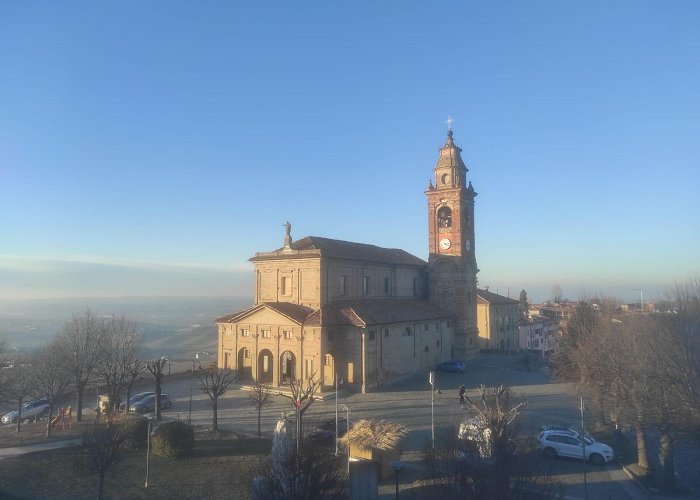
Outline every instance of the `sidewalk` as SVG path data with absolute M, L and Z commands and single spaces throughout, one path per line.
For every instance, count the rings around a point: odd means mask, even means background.
M 70 447 L 79 446 L 82 442 L 82 438 L 74 438 L 72 439 L 51 441 L 14 447 L 0 448 L 0 460 L 11 458 L 30 453 Z

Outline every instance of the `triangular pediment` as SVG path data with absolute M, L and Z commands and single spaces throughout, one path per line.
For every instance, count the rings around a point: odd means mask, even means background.
M 313 311 L 312 309 L 294 304 L 280 303 L 261 303 L 261 304 L 240 312 L 217 319 L 217 323 L 250 323 L 272 325 L 289 325 L 293 324 L 300 325 Z

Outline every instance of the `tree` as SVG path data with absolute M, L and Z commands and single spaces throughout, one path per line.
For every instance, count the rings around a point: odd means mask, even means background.
M 510 487 L 510 477 L 511 471 L 509 465 L 510 459 L 512 455 L 509 451 L 509 441 L 515 437 L 512 425 L 522 412 L 527 402 L 515 402 L 512 397 L 510 387 L 504 385 L 488 388 L 482 385 L 479 389 L 480 396 L 478 403 L 465 394 L 465 400 L 469 409 L 476 414 L 479 428 L 489 431 L 480 433 L 484 436 L 488 436 L 490 440 L 491 459 L 496 479 L 496 489 L 494 498 L 508 498 Z
M 201 371 L 198 376 L 199 380 L 199 389 L 210 398 L 213 412 L 212 429 L 213 432 L 218 432 L 218 399 L 226 392 L 229 387 L 236 379 L 235 373 L 229 369 L 219 369 L 211 367 L 207 370 Z
M 519 313 L 521 320 L 526 320 L 529 315 L 529 305 L 527 297 L 527 293 L 523 288 L 520 293 L 519 300 Z
M 147 362 L 146 367 L 153 377 L 155 384 L 155 414 L 156 420 L 161 421 L 161 385 L 164 374 L 163 370 L 167 361 L 164 358 L 152 360 Z
M 562 302 L 563 298 L 563 294 L 561 286 L 557 284 L 554 284 L 551 289 L 551 293 L 552 299 L 555 304 L 559 304 Z
M 14 366 L 2 370 L 8 381 L 5 392 L 7 400 L 16 404 L 17 414 L 16 431 L 20 433 L 22 418 L 22 410 L 24 399 L 31 395 L 34 384 L 31 371 L 31 364 L 29 359 L 23 359 L 21 360 L 15 360 Z
M 62 363 L 62 354 L 60 348 L 54 341 L 41 349 L 32 363 L 32 370 L 33 390 L 39 398 L 46 399 L 49 405 L 49 410 L 46 434 L 46 438 L 49 438 L 51 433 L 51 422 L 56 405 L 62 401 L 68 394 L 69 392 L 72 375 L 65 367 Z
M 258 439 L 261 439 L 261 413 L 263 408 L 272 402 L 270 398 L 271 394 L 270 389 L 268 386 L 256 381 L 249 394 L 249 402 L 257 412 L 258 434 Z
M 97 375 L 97 370 L 100 364 L 105 333 L 105 323 L 93 315 L 89 309 L 79 316 L 74 315 L 55 339 L 61 362 L 72 378 L 72 385 L 76 392 L 76 420 L 81 422 L 85 386 L 94 381 Z
M 289 399 L 291 406 L 295 409 L 297 417 L 296 420 L 296 431 L 297 453 L 299 450 L 301 437 L 302 435 L 302 422 L 304 414 L 308 409 L 316 400 L 315 394 L 320 388 L 322 384 L 322 379 L 317 378 L 315 371 L 311 377 L 304 381 L 299 379 L 295 380 L 291 380 L 289 386 L 291 394 L 279 392 L 279 396 Z
M 134 358 L 131 362 L 127 364 L 127 372 L 126 395 L 125 410 L 127 414 L 130 412 L 130 405 L 128 404 L 131 397 L 131 393 L 135 382 L 146 369 L 146 363 L 142 360 L 138 358 Z
M 99 474 L 98 499 L 100 500 L 104 498 L 104 486 L 105 478 L 108 472 L 113 466 L 124 458 L 128 447 L 122 426 L 118 426 L 110 425 L 106 427 L 98 427 L 97 424 L 93 428 L 84 432 L 81 453 L 81 465 L 90 472 Z
M 311 500 L 322 499 L 327 500 L 347 498 L 347 477 L 345 471 L 347 464 L 347 459 L 341 455 L 337 456 L 329 450 L 319 447 L 307 447 L 298 451 L 291 447 L 282 457 L 275 457 L 274 453 L 258 462 L 254 468 L 255 474 L 254 492 L 253 497 L 257 500 L 273 500 L 277 499 L 300 500 Z
M 105 325 L 106 333 L 103 338 L 102 353 L 102 359 L 97 370 L 101 380 L 105 384 L 109 400 L 108 415 L 112 416 L 118 401 L 119 395 L 129 379 L 130 369 L 135 360 L 137 335 L 135 323 L 129 319 L 121 316 L 111 318 Z

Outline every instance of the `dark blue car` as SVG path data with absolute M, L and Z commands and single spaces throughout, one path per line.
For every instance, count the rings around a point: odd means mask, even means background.
M 459 373 L 465 373 L 466 366 L 463 361 L 455 360 L 451 360 L 445 362 L 439 363 L 436 368 L 437 371 L 441 371 Z

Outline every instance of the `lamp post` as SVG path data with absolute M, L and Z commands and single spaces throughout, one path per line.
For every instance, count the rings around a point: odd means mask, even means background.
M 435 449 L 435 439 L 434 416 L 434 390 L 435 376 L 435 372 L 431 371 L 429 374 L 429 382 L 431 386 L 431 436 L 432 448 Z
M 349 477 L 350 467 L 350 451 L 349 432 L 350 426 L 349 413 L 350 411 L 347 405 L 343 404 L 340 409 L 346 412 L 346 439 L 348 439 L 347 446 L 347 453 L 348 457 L 347 464 L 347 472 Z
M 395 498 L 398 500 L 399 498 L 399 472 L 404 468 L 404 464 L 399 460 L 393 460 L 389 462 L 395 472 Z
M 338 399 L 338 375 L 335 371 L 335 456 L 339 455 L 338 454 Z
M 148 419 L 148 425 L 147 444 L 147 448 L 146 471 L 146 476 L 144 488 L 148 488 L 149 474 L 149 465 L 150 453 L 151 431 L 152 417 Z

